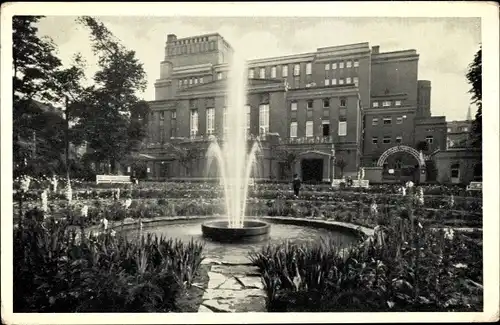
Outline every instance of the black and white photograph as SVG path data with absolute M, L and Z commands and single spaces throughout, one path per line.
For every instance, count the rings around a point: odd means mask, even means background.
M 499 133 L 498 4 L 485 2 L 426 2 L 126 3 L 11 3 L 2 4 L 1 163 L 2 185 L 2 324 L 77 324 L 327 322 L 498 321 L 499 317 Z

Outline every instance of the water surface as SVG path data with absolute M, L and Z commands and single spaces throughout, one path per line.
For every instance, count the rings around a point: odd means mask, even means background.
M 223 259 L 228 256 L 247 256 L 249 251 L 254 250 L 258 250 L 266 244 L 276 244 L 284 242 L 288 240 L 293 243 L 308 243 L 320 242 L 322 238 L 334 240 L 341 247 L 345 247 L 357 241 L 356 237 L 349 233 L 344 233 L 339 231 L 317 228 L 275 223 L 271 223 L 270 239 L 257 243 L 244 243 L 236 244 L 215 242 L 205 238 L 202 235 L 201 226 L 204 221 L 199 220 L 186 223 L 177 223 L 146 226 L 142 229 L 144 233 L 149 233 L 169 238 L 179 239 L 184 242 L 188 242 L 193 239 L 204 243 L 204 255 L 209 258 L 218 259 Z M 138 229 L 132 230 L 125 230 L 124 233 L 128 238 L 138 238 Z

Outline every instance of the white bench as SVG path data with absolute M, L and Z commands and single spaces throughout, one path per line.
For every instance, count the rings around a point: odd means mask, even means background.
M 482 191 L 482 182 L 472 182 L 467 186 L 466 190 L 469 191 Z
M 369 186 L 369 180 L 365 180 L 363 179 L 358 181 L 358 179 L 352 179 L 352 188 L 359 188 L 357 187 L 368 188 Z M 345 183 L 346 187 L 348 186 L 348 181 L 343 179 L 334 179 L 331 185 L 334 188 L 339 188 L 341 183 Z
M 352 187 L 357 188 L 357 187 L 368 188 L 369 186 L 369 180 L 365 180 L 363 179 L 358 181 L 358 179 L 355 179 L 354 178 Z
M 131 180 L 130 176 L 124 175 L 96 175 L 96 184 L 109 183 L 115 183 L 130 184 Z

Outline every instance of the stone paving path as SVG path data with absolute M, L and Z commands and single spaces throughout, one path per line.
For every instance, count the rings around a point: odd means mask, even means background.
M 205 264 L 210 264 L 210 269 L 208 273 L 209 279 L 208 286 L 204 294 L 202 303 L 199 308 L 198 312 L 265 312 L 266 308 L 265 304 L 266 296 L 260 274 L 257 267 L 251 265 L 247 258 L 235 256 L 231 257 L 227 256 L 222 260 L 207 259 L 202 262 Z

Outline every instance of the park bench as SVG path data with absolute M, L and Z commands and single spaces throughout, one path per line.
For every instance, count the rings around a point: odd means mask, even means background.
M 131 181 L 131 177 L 127 175 L 96 175 L 96 184 L 108 183 L 113 183 L 128 184 L 132 183 Z
M 357 187 L 368 188 L 369 186 L 369 180 L 363 180 L 365 179 L 360 180 L 356 179 L 353 179 L 352 182 L 352 188 L 359 188 Z M 342 183 L 344 183 L 347 188 L 348 184 L 348 181 L 343 179 L 334 179 L 331 185 L 332 185 L 333 188 L 337 188 L 341 186 L 339 185 Z
M 467 191 L 482 191 L 482 182 L 472 182 L 466 187 Z
M 357 187 L 368 188 L 369 186 L 369 180 L 363 180 L 365 179 L 359 180 L 355 179 L 354 178 L 352 187 L 357 188 Z

